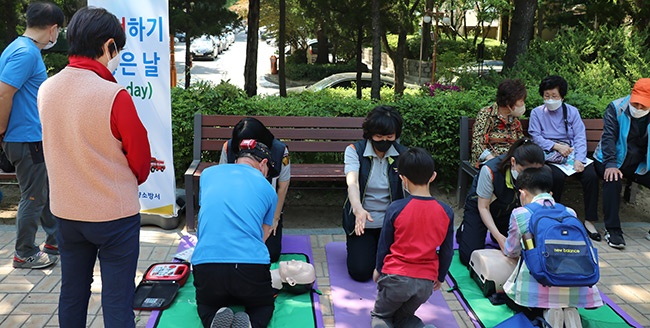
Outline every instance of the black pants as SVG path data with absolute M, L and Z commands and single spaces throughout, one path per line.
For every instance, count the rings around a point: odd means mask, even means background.
M 283 227 L 283 215 L 281 214 L 277 229 L 275 235 L 271 234 L 265 243 L 268 249 L 270 257 L 270 262 L 278 262 L 281 252 L 282 231 Z
M 579 180 L 582 185 L 585 214 L 585 219 L 594 222 L 598 221 L 598 212 L 597 208 L 599 192 L 599 183 L 600 179 L 597 175 L 593 164 L 585 166 L 584 171 L 573 175 Z M 553 199 L 560 204 L 567 176 L 558 168 L 554 165 L 547 165 L 551 168 L 553 177 Z
M 270 265 L 266 264 L 244 264 L 222 263 L 211 263 L 208 264 L 193 265 L 194 284 L 196 291 L 197 311 L 204 327 L 209 328 L 217 310 L 223 307 L 234 305 L 243 305 L 249 317 L 253 328 L 267 328 L 274 310 L 274 291 L 271 286 Z
M 474 250 L 485 248 L 485 240 L 488 229 L 484 224 L 477 209 L 475 208 L 468 208 L 466 205 L 464 213 L 463 220 L 456 233 L 456 238 L 458 243 L 460 260 L 464 265 L 468 265 L 471 255 Z M 504 218 L 493 217 L 496 226 L 500 233 L 506 236 L 508 235 L 509 221 L 509 216 Z
M 348 272 L 351 278 L 357 281 L 364 282 L 370 280 L 376 265 L 377 248 L 381 230 L 379 227 L 374 229 L 365 229 L 365 233 L 359 237 L 355 234 L 346 236 L 347 259 L 347 264 Z
M 603 182 L 602 193 L 604 218 L 605 226 L 608 231 L 621 231 L 619 212 L 620 204 L 620 196 L 622 188 L 622 182 L 620 179 L 617 181 Z M 626 167 L 621 167 L 620 170 L 626 179 L 630 180 L 650 188 L 650 173 L 643 175 L 639 175 L 634 173 L 636 165 L 629 165 Z M 604 179 L 605 165 L 597 161 L 594 161 L 596 171 L 599 178 Z

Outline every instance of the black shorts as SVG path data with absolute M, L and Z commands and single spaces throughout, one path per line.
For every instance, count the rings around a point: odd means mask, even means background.
M 274 291 L 271 285 L 270 264 L 244 264 L 222 263 L 212 263 L 208 264 L 193 265 L 194 284 L 196 291 L 196 297 L 197 303 L 218 309 L 225 306 L 236 305 L 241 305 L 247 307 L 254 307 L 272 305 L 274 304 Z

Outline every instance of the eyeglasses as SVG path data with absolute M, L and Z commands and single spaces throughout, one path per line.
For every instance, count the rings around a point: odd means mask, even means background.
M 549 94 L 544 94 L 543 99 L 546 100 L 561 100 L 562 98 L 559 94 L 555 94 L 551 95 Z

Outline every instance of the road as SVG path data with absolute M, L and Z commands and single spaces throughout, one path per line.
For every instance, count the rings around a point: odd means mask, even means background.
M 244 31 L 236 35 L 235 42 L 214 61 L 206 60 L 194 60 L 191 75 L 192 82 L 203 80 L 211 81 L 216 84 L 220 83 L 223 80 L 229 81 L 230 83 L 243 89 L 244 87 L 244 71 L 246 55 L 246 35 Z M 258 47 L 257 88 L 257 94 L 269 94 L 271 95 L 279 93 L 279 86 L 266 80 L 263 75 L 270 73 L 270 56 L 275 53 L 275 48 L 260 40 Z M 175 47 L 175 61 L 177 73 L 178 85 L 184 85 L 184 72 L 185 46 L 182 44 Z

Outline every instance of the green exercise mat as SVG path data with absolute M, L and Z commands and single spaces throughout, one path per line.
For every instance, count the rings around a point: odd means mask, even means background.
M 514 315 L 514 311 L 505 305 L 492 305 L 488 299 L 483 294 L 481 290 L 473 279 L 469 276 L 469 270 L 460 261 L 457 249 L 456 249 L 447 280 L 461 303 L 469 315 L 476 327 L 493 327 Z M 636 326 L 635 322 L 609 299 L 605 295 L 601 293 L 605 304 L 599 308 L 590 310 L 583 309 L 579 309 L 582 321 L 583 328 L 624 328 Z
M 314 309 L 312 293 L 308 293 L 296 295 L 281 291 L 278 295 L 275 301 L 275 309 L 271 320 L 268 327 L 272 328 L 295 327 L 317 327 Z M 191 274 L 186 283 L 179 291 L 173 303 L 169 308 L 162 311 L 156 324 L 155 328 L 175 328 L 179 327 L 190 328 L 203 328 L 197 312 L 195 289 L 193 283 L 193 277 Z M 309 262 L 308 257 L 304 254 L 295 254 L 281 254 L 280 261 L 286 261 L 295 260 Z M 233 306 L 233 311 L 237 312 L 245 310 L 240 306 Z M 276 269 L 278 264 L 273 262 L 270 269 Z

